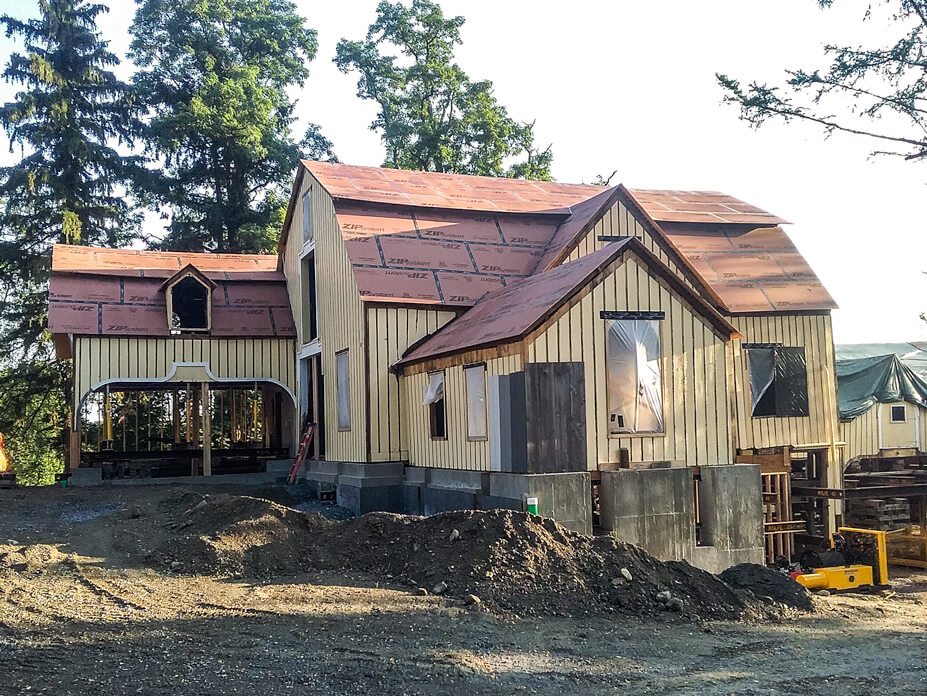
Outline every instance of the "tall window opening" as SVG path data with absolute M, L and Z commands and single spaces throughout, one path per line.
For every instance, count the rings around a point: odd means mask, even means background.
M 784 347 L 780 345 L 761 345 L 749 344 L 745 346 L 748 364 L 751 395 L 752 417 L 803 417 L 809 415 L 807 374 L 805 352 L 803 347 Z
M 659 434 L 664 432 L 664 413 L 660 321 L 650 319 L 616 319 L 609 323 L 607 342 L 607 390 L 610 434 Z
M 314 254 L 308 254 L 302 258 L 301 267 L 302 315 L 303 342 L 308 342 L 318 338 L 317 316 L 316 274 L 315 267 Z
M 486 369 L 484 364 L 464 367 L 467 395 L 467 415 L 468 439 L 475 440 L 485 439 L 487 435 L 486 382 Z
M 444 372 L 429 372 L 423 403 L 429 410 L 430 435 L 432 439 L 447 439 L 445 398 L 444 389 Z
M 336 378 L 337 408 L 338 426 L 339 430 L 350 430 L 351 426 L 350 401 L 350 391 L 349 372 L 348 351 L 344 350 L 336 354 Z
M 175 333 L 207 331 L 210 327 L 209 304 L 210 289 L 193 276 L 187 276 L 168 289 L 170 305 L 171 333 Z
M 313 232 L 312 227 L 312 219 L 311 215 L 312 211 L 312 188 L 310 187 L 307 191 L 302 200 L 303 234 L 303 239 L 304 243 L 312 239 Z

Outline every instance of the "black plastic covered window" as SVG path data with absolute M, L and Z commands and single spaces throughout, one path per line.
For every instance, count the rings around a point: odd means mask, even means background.
M 801 417 L 809 415 L 807 373 L 804 347 L 769 346 L 748 348 L 747 352 L 750 377 L 752 412 L 752 417 Z

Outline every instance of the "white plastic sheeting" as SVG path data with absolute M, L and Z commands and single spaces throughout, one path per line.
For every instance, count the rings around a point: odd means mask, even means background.
M 424 393 L 423 406 L 427 406 L 444 398 L 444 372 L 435 372 L 428 375 L 429 380 Z
M 467 393 L 467 414 L 468 438 L 487 438 L 486 384 L 484 364 L 465 368 L 465 377 Z
M 614 320 L 609 324 L 607 351 L 607 378 L 609 421 L 609 432 L 614 433 L 663 433 L 664 429 L 662 363 L 659 320 Z
M 336 355 L 337 391 L 337 405 L 338 427 L 342 429 L 348 429 L 351 427 L 350 404 L 350 392 L 349 373 L 348 352 L 344 351 Z

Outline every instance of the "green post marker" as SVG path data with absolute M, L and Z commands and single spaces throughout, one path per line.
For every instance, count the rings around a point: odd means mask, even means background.
M 539 515 L 538 504 L 538 498 L 534 497 L 528 497 L 526 500 L 526 506 L 528 514 Z

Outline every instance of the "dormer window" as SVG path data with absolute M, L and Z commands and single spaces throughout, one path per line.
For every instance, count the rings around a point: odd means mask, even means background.
M 188 265 L 164 284 L 168 318 L 171 334 L 196 333 L 205 333 L 211 329 L 211 294 L 216 285 L 192 265 Z

